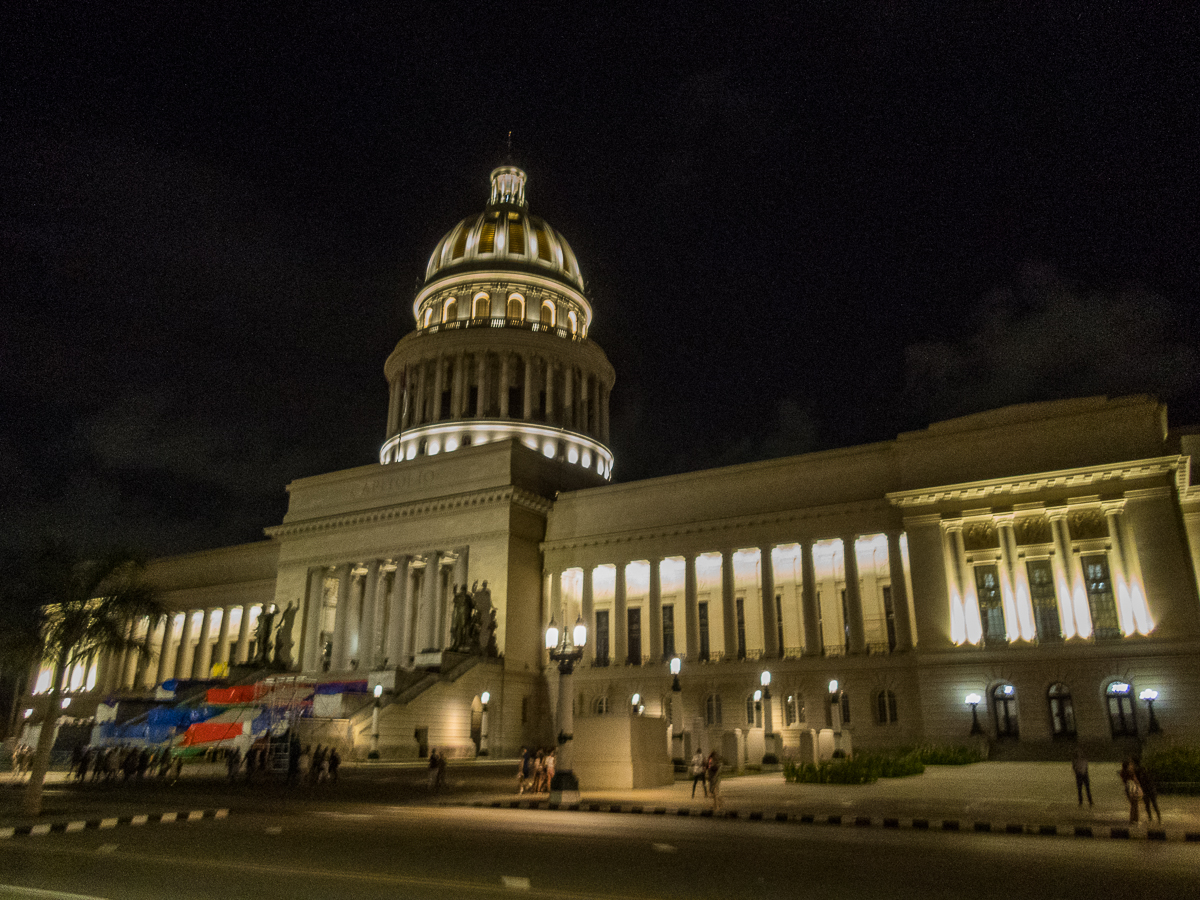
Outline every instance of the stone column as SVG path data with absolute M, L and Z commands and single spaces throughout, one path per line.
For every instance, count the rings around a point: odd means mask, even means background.
M 611 389 L 607 386 L 601 385 L 599 391 L 599 420 L 600 440 L 607 446 L 609 442 L 609 395 Z
M 1032 607 L 1026 574 L 1018 556 L 1013 513 L 994 516 L 1000 552 L 1000 566 L 1003 609 L 1006 626 L 1006 636 L 1009 641 L 1021 639 L 1030 640 L 1036 637 Z
M 533 412 L 533 400 L 534 360 L 532 354 L 522 354 L 524 366 L 523 418 L 526 421 L 532 420 Z
M 1051 561 L 1055 577 L 1056 593 L 1064 639 L 1078 635 L 1083 624 L 1077 620 L 1074 602 L 1074 572 L 1065 510 L 1047 510 L 1054 552 Z M 1090 614 L 1086 626 L 1086 633 L 1090 634 Z
M 237 664 L 246 664 L 249 660 L 250 624 L 253 606 L 249 603 L 242 607 L 237 644 L 236 659 Z
M 428 421 L 432 423 L 441 421 L 441 413 L 442 397 L 444 390 L 444 378 L 445 362 L 443 356 L 439 354 L 434 361 L 433 396 Z
M 466 369 L 465 351 L 459 351 L 455 358 L 454 364 L 455 368 L 454 375 L 454 381 L 452 390 L 451 417 L 455 419 L 462 418 L 467 405 L 465 368 Z
M 155 680 L 158 685 L 170 677 L 168 665 L 171 655 L 171 640 L 173 635 L 174 619 L 174 614 L 167 614 L 164 618 L 164 628 L 159 650 Z
M 206 607 L 203 611 L 197 647 L 195 653 L 192 673 L 194 678 L 201 679 L 208 677 L 211 657 L 211 646 L 210 639 L 212 610 Z
M 562 427 L 572 430 L 577 430 L 574 418 L 574 385 L 573 380 L 574 370 L 572 365 L 565 365 L 563 370 L 564 378 L 563 407 Z
M 686 554 L 684 558 L 685 564 L 685 584 L 684 597 L 687 659 L 693 661 L 699 659 L 700 638 L 698 608 L 698 596 L 696 562 L 696 554 Z
M 440 648 L 437 642 L 437 630 L 439 614 L 438 606 L 440 598 L 440 552 L 431 550 L 426 556 L 421 595 L 418 605 L 415 652 L 419 653 Z
M 545 422 L 551 425 L 558 424 L 554 413 L 555 402 L 554 381 L 554 364 L 548 356 L 545 363 L 545 393 L 546 397 Z
M 421 361 L 416 366 L 416 401 L 415 408 L 410 416 L 410 423 L 413 427 L 425 423 L 427 393 L 427 365 L 425 361 Z
M 498 396 L 499 404 L 499 414 L 502 419 L 507 419 L 509 415 L 510 366 L 511 353 L 503 350 L 500 354 L 500 372 Z
M 1115 527 L 1116 531 L 1113 537 L 1114 546 L 1119 539 L 1128 587 L 1134 628 L 1139 634 L 1148 635 L 1154 628 L 1144 590 L 1144 582 L 1133 525 L 1122 504 L 1114 518 L 1110 519 L 1110 528 Z
M 305 610 L 302 657 L 302 671 L 309 673 L 317 673 L 321 667 L 323 646 L 320 637 L 324 595 L 324 585 L 325 571 L 323 567 L 314 567 L 309 573 Z M 241 652 L 242 637 L 241 632 L 245 631 L 248 616 L 243 611 L 243 620 L 238 639 L 239 657 Z
M 813 556 L 813 545 L 811 541 L 801 541 L 801 574 L 802 580 L 801 591 L 804 632 L 804 646 L 806 654 L 823 656 L 825 652 L 823 636 L 821 632 L 819 606 L 816 587 L 815 568 Z
M 349 659 L 348 652 L 349 611 L 351 590 L 352 564 L 346 563 L 337 567 L 336 574 L 338 579 L 337 600 L 332 648 L 331 669 L 340 672 L 348 668 Z
M 721 585 L 722 617 L 724 636 L 724 659 L 729 660 L 737 660 L 737 629 L 735 595 L 736 590 L 732 549 L 721 550 Z
M 216 649 L 216 653 L 214 659 L 215 663 L 229 663 L 229 629 L 230 607 L 224 605 L 221 609 L 221 620 L 219 628 Z
M 412 557 L 404 555 L 396 559 L 396 570 L 393 575 L 391 589 L 388 595 L 387 639 L 385 651 L 388 667 L 402 666 L 406 664 L 406 655 L 405 650 L 407 637 L 409 564 Z
M 581 612 L 589 631 L 589 639 L 586 646 L 583 661 L 590 662 L 594 660 L 595 634 L 593 567 L 589 564 L 585 564 L 582 569 Z
M 775 586 L 771 544 L 767 544 L 759 548 L 760 555 L 761 593 L 764 657 L 769 658 L 782 658 L 785 649 L 779 645 L 779 627 L 775 597 Z
M 388 414 L 385 438 L 389 438 L 395 434 L 398 429 L 399 413 L 399 381 L 393 380 L 389 385 L 389 393 Z
M 586 434 L 592 435 L 592 430 L 589 419 L 589 405 L 591 385 L 591 381 L 587 372 L 583 371 L 580 376 L 580 402 L 579 421 L 580 425 L 579 430 Z
M 180 643 L 180 648 L 177 654 L 175 672 L 175 679 L 185 679 L 191 677 L 194 653 L 191 643 L 191 634 L 194 622 L 194 610 L 188 610 L 185 614 Z
M 649 636 L 648 655 L 652 661 L 662 658 L 663 654 L 663 636 L 661 582 L 660 559 L 656 555 L 649 560 L 649 583 L 648 594 L 649 616 Z
M 487 353 L 481 351 L 476 354 L 476 374 L 477 400 L 475 414 L 476 418 L 484 418 L 487 412 L 487 405 L 486 401 L 488 393 L 487 377 Z
M 363 607 L 358 651 L 360 671 L 370 672 L 375 666 L 378 643 L 377 610 L 377 594 L 379 582 L 380 559 L 373 559 L 368 562 L 364 586 Z
M 887 533 L 890 582 L 896 638 L 896 651 L 901 652 L 909 651 L 913 648 L 912 637 L 912 624 L 910 620 L 906 580 L 904 575 L 903 560 L 900 547 L 900 532 L 891 531 Z
M 614 662 L 620 666 L 628 663 L 628 625 L 626 583 L 626 561 L 622 560 L 616 563 L 614 585 L 614 620 L 612 629 L 614 650 Z
M 857 564 L 856 535 L 842 536 L 845 577 L 847 623 L 849 635 L 849 653 L 854 654 L 863 654 L 866 650 L 859 573 Z

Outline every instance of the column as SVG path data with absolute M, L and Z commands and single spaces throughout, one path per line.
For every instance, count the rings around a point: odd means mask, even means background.
M 564 371 L 563 415 L 562 427 L 572 430 L 577 430 L 574 418 L 574 385 L 573 380 L 574 370 L 572 365 L 565 365 Z
M 628 662 L 628 625 L 626 583 L 626 561 L 622 560 L 617 562 L 615 569 L 614 592 L 614 621 L 612 625 L 612 631 L 614 651 L 614 664 L 623 665 Z
M 434 361 L 433 397 L 428 418 L 428 422 L 438 422 L 441 418 L 442 397 L 444 390 L 444 373 L 445 365 L 443 356 L 439 354 Z
M 1112 551 L 1108 554 L 1113 592 L 1121 630 L 1124 635 L 1136 633 L 1129 587 L 1130 581 L 1126 565 L 1119 524 L 1120 506 L 1104 505 L 1103 510 L 1106 517 L 1109 536 L 1111 541 Z
M 801 572 L 802 582 L 801 589 L 802 611 L 804 631 L 804 652 L 809 655 L 824 656 L 824 641 L 821 633 L 813 554 L 813 546 L 810 540 L 801 541 Z
M 219 663 L 229 663 L 229 650 L 228 646 L 229 638 L 229 629 L 230 607 L 226 606 L 221 608 L 221 622 L 219 628 L 214 662 Z
M 178 679 L 185 679 L 191 676 L 194 652 L 191 643 L 191 634 L 193 627 L 195 610 L 185 611 L 179 649 L 177 653 L 174 677 Z
M 1009 513 L 995 516 L 1001 558 L 1000 563 L 1002 593 L 1007 637 L 1010 641 L 1019 639 L 1031 640 L 1037 637 L 1027 575 L 1020 561 L 1014 527 L 1014 515 Z
M 724 660 L 737 660 L 738 653 L 734 570 L 732 549 L 723 549 L 721 553 L 721 585 L 722 617 L 724 636 Z
M 583 662 L 591 662 L 595 657 L 594 650 L 595 638 L 594 601 L 593 576 L 593 567 L 586 563 L 583 567 L 581 597 L 581 613 L 588 628 L 590 637 L 586 646 Z
M 336 574 L 338 580 L 331 667 L 335 671 L 344 671 L 349 665 L 348 649 L 349 643 L 347 637 L 351 588 L 352 564 L 346 563 L 337 567 Z
M 389 393 L 388 414 L 385 438 L 389 438 L 397 432 L 397 428 L 399 417 L 399 381 L 393 380 L 389 385 Z
M 554 414 L 555 401 L 554 384 L 554 366 L 551 360 L 547 357 L 545 367 L 545 391 L 546 399 L 545 422 L 552 425 L 558 423 Z
M 410 417 L 412 426 L 424 424 L 425 420 L 427 393 L 427 366 L 425 361 L 421 361 L 416 367 L 416 407 Z
M 198 642 L 195 654 L 193 669 L 193 677 L 200 679 L 208 678 L 211 656 L 211 645 L 209 640 L 211 625 L 212 610 L 206 607 L 203 611 Z
M 663 657 L 662 601 L 661 588 L 660 559 L 656 556 L 649 559 L 649 584 L 648 593 L 649 615 L 649 634 L 648 655 L 653 662 Z
M 398 426 L 399 431 L 406 430 L 410 425 L 412 400 L 411 400 L 414 384 L 413 380 L 415 376 L 414 367 L 405 366 L 401 372 L 400 379 L 398 406 L 399 411 Z
M 761 603 L 762 607 L 763 637 L 764 657 L 769 658 L 782 658 L 785 649 L 779 645 L 779 626 L 776 606 L 772 551 L 770 544 L 759 547 L 760 557 Z M 772 731 L 768 726 L 767 731 Z
M 500 373 L 498 394 L 499 406 L 499 416 L 504 419 L 509 418 L 509 390 L 511 353 L 504 351 L 500 353 Z
M 586 434 L 592 434 L 589 418 L 589 396 L 591 388 L 591 382 L 587 372 L 581 372 L 580 379 L 580 395 L 579 430 Z
M 463 417 L 466 404 L 465 351 L 459 351 L 454 360 L 454 378 L 452 390 L 451 413 L 451 418 L 455 419 Z
M 698 612 L 698 597 L 696 563 L 696 554 L 686 554 L 684 558 L 685 564 L 685 589 L 684 596 L 687 651 L 687 659 L 694 661 L 698 659 L 700 644 L 700 638 Z
M 426 555 L 421 595 L 418 605 L 415 651 L 417 653 L 439 649 L 436 640 L 437 633 L 439 592 L 438 588 L 440 559 L 439 551 L 430 551 Z
M 857 564 L 856 535 L 842 536 L 845 577 L 847 623 L 849 634 L 849 653 L 854 654 L 861 654 L 866 652 L 859 573 Z
M 532 419 L 533 393 L 534 363 L 532 355 L 523 353 L 522 358 L 524 366 L 523 420 L 528 421 Z
M 310 570 L 308 579 L 303 636 L 302 671 L 309 673 L 316 673 L 321 668 L 322 644 L 320 637 L 324 592 L 324 583 L 325 571 L 323 567 L 317 567 Z M 243 611 L 238 640 L 238 658 L 241 659 L 242 637 L 248 626 L 248 614 Z
M 246 604 L 242 608 L 237 644 L 236 656 L 235 661 L 239 664 L 246 664 L 249 660 L 250 622 L 253 608 L 251 604 Z
M 1089 614 L 1087 619 L 1080 620 L 1076 614 L 1074 598 L 1075 579 L 1065 510 L 1047 510 L 1054 551 L 1052 560 L 1060 618 L 1064 639 L 1079 635 L 1088 636 L 1091 631 Z
M 171 654 L 171 640 L 173 635 L 174 621 L 174 614 L 167 614 L 164 618 L 164 628 L 159 650 L 155 680 L 156 684 L 160 684 L 169 678 L 169 658 Z
M 484 418 L 487 412 L 487 405 L 486 400 L 488 395 L 487 374 L 487 353 L 479 352 L 476 357 L 476 372 L 477 400 L 475 414 L 476 418 Z
M 378 645 L 377 612 L 377 594 L 379 582 L 380 559 L 373 559 L 368 562 L 364 586 L 363 609 L 358 650 L 359 670 L 369 672 L 375 667 L 376 653 Z
M 904 574 L 903 561 L 900 545 L 900 532 L 890 531 L 887 535 L 890 580 L 896 638 L 896 651 L 903 652 L 912 650 L 912 626 L 910 618 L 907 591 L 907 584 Z
M 406 648 L 408 635 L 409 607 L 409 565 L 412 557 L 406 555 L 398 558 L 389 596 L 388 631 L 386 649 L 387 662 L 389 666 L 401 666 L 406 664 L 407 660 Z
M 1114 546 L 1119 539 L 1126 575 L 1134 626 L 1138 633 L 1148 635 L 1154 628 L 1144 588 L 1144 584 L 1139 555 L 1132 525 L 1122 505 L 1117 514 L 1110 522 L 1110 529 L 1115 526 L 1116 531 L 1113 536 Z
M 609 442 L 609 401 L 610 387 L 601 385 L 598 390 L 599 398 L 599 420 L 600 440 L 607 446 Z

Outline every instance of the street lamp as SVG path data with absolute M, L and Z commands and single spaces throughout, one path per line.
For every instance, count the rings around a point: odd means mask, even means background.
M 1155 716 L 1153 705 L 1158 696 L 1158 691 L 1151 689 L 1146 689 L 1139 694 L 1139 698 L 1146 702 L 1149 715 L 1149 722 L 1148 733 L 1153 734 L 1161 734 L 1161 728 Z
M 383 684 L 377 683 L 374 688 L 374 701 L 372 713 L 372 730 L 370 751 L 368 757 L 370 759 L 379 759 L 379 719 L 381 703 L 381 698 L 383 691 Z
M 981 702 L 981 698 L 979 694 L 972 692 L 965 697 L 966 703 L 971 706 L 973 719 L 970 734 L 973 736 L 978 735 L 982 735 L 983 731 L 977 717 L 977 705 Z
M 579 790 L 578 781 L 572 769 L 573 711 L 573 674 L 575 663 L 582 658 L 586 642 L 587 628 L 582 617 L 578 618 L 571 635 L 564 630 L 561 634 L 552 616 L 545 634 L 545 644 L 551 660 L 558 662 L 559 676 L 558 715 L 559 730 L 556 769 L 550 785 L 552 801 L 557 794 L 559 803 L 564 792 L 569 792 L 577 799 Z
M 832 729 L 835 734 L 840 734 L 842 725 L 841 714 L 841 700 L 839 686 L 839 682 L 835 679 L 830 681 L 828 686 L 830 698 L 831 710 L 831 721 Z
M 670 662 L 670 671 L 673 676 L 672 691 L 678 693 L 682 690 L 679 678 L 681 667 L 681 661 L 679 657 L 675 655 Z
M 769 671 L 764 670 L 761 674 L 760 681 L 762 688 L 763 712 L 764 744 L 764 763 L 777 761 L 773 739 L 773 718 L 772 699 L 770 689 L 771 675 Z
M 672 688 L 673 696 L 670 708 L 671 716 L 671 748 L 672 758 L 682 764 L 685 760 L 686 747 L 683 732 L 682 688 L 679 676 L 681 671 L 681 659 L 676 655 L 670 661 L 670 671 L 673 677 Z M 679 753 L 675 753 L 675 745 L 678 741 Z
M 481 731 L 479 756 L 488 756 L 488 705 L 490 698 L 490 692 L 484 691 L 481 695 L 482 710 L 481 719 Z

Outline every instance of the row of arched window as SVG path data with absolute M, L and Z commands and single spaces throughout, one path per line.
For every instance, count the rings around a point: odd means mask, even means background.
M 488 292 L 479 291 L 472 297 L 469 318 L 473 320 L 485 320 L 491 318 L 492 298 Z M 517 292 L 511 292 L 506 300 L 505 315 L 507 319 L 524 321 L 526 317 L 526 301 L 524 296 Z M 548 328 L 556 327 L 558 315 L 557 307 L 553 301 L 547 299 L 542 301 L 539 311 L 539 324 Z M 452 296 L 444 300 L 441 305 L 439 323 L 445 324 L 458 319 L 458 298 Z M 420 328 L 430 328 L 434 323 L 436 304 L 430 304 L 423 311 Z M 566 325 L 571 334 L 578 334 L 579 318 L 575 310 L 568 310 Z
M 1112 737 L 1136 737 L 1138 733 L 1133 687 L 1129 682 L 1113 681 L 1105 687 L 1106 708 Z M 1045 696 L 1051 727 L 1052 738 L 1071 739 L 1077 735 L 1075 713 L 1070 687 L 1062 682 L 1055 682 L 1048 687 Z M 1020 731 L 1017 690 L 1011 683 L 1003 682 L 994 686 L 990 692 L 993 720 L 998 738 L 1018 738 Z

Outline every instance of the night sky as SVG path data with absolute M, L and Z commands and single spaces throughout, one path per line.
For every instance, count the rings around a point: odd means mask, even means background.
M 481 210 L 511 129 L 513 159 L 529 172 L 529 206 L 566 236 L 579 258 L 595 313 L 592 334 L 616 367 L 611 430 L 619 481 L 890 438 L 940 419 L 1018 402 L 1094 394 L 1155 393 L 1169 403 L 1173 424 L 1200 424 L 1199 331 L 1200 36 L 1194 4 L 920 3 L 737 4 L 727 17 L 700 3 L 622 13 L 608 4 L 425 4 L 303 4 L 304 12 L 269 18 L 257 4 L 33 4 L 0 20 L 0 365 L 0 550 L 56 532 L 83 548 L 119 543 L 160 554 L 256 540 L 283 516 L 290 479 L 375 462 L 386 422 L 385 356 L 414 325 L 410 306 L 433 244 L 461 218 Z

